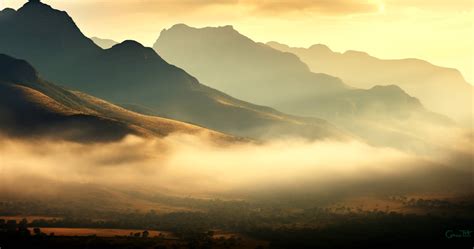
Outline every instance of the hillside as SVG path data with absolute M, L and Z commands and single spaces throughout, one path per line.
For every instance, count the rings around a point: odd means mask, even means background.
M 321 44 L 314 45 L 308 48 L 296 48 L 275 42 L 270 42 L 266 44 L 278 50 L 295 54 L 310 67 L 313 72 L 330 74 L 339 77 L 352 86 L 363 88 L 368 88 L 378 85 L 388 85 L 395 84 L 399 86 L 409 94 L 420 99 L 423 104 L 430 110 L 444 114 L 464 124 L 469 124 L 472 120 L 474 104 L 473 100 L 474 88 L 465 80 L 458 70 L 437 66 L 425 61 L 417 59 L 408 59 L 386 60 L 380 59 L 363 52 L 353 51 L 347 51 L 343 53 L 334 52 L 326 46 Z
M 176 66 L 170 65 L 151 49 L 145 47 L 134 41 L 126 41 L 116 45 L 109 49 L 103 50 L 82 34 L 71 18 L 64 12 L 56 10 L 45 4 L 29 2 L 15 12 L 8 11 L 9 16 L 0 20 L 0 32 L 5 38 L 0 40 L 0 52 L 29 61 L 40 71 L 45 79 L 59 84 L 141 112 L 196 124 L 204 127 L 233 135 L 256 138 L 273 138 L 283 136 L 298 136 L 313 139 L 344 136 L 341 132 L 324 120 L 300 118 L 284 114 L 270 108 L 241 101 L 202 84 L 195 78 Z
M 147 116 L 135 113 L 80 92 L 72 92 L 41 79 L 35 69 L 25 61 L 19 60 L 0 54 L 0 127 L 3 133 L 11 136 L 28 137 L 51 136 L 57 138 L 84 142 L 97 141 L 111 141 L 120 139 L 129 134 L 153 137 L 162 137 L 174 133 L 198 134 L 205 135 L 222 140 L 229 140 L 235 138 L 192 125 L 163 118 Z

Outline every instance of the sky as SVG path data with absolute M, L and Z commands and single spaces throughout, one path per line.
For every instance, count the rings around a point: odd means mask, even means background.
M 319 43 L 328 45 L 333 51 L 360 50 L 383 59 L 418 58 L 427 60 L 437 65 L 459 69 L 468 82 L 474 85 L 474 13 L 472 0 L 292 0 L 41 0 L 55 8 L 68 11 L 85 35 L 113 39 L 119 42 L 130 38 L 151 47 L 159 35 L 160 31 L 177 23 L 184 23 L 196 27 L 233 25 L 239 32 L 258 42 L 276 41 L 298 47 L 305 47 Z M 27 0 L 0 0 L 0 9 L 8 7 L 17 8 L 24 4 Z

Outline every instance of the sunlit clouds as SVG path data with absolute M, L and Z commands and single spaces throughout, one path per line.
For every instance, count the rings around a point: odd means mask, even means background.
M 471 171 L 473 154 L 468 148 L 472 145 L 472 138 L 453 136 L 454 143 L 434 139 L 441 143 L 442 151 L 434 150 L 428 155 L 421 155 L 389 148 L 375 147 L 356 141 L 322 141 L 310 142 L 297 139 L 274 140 L 263 144 L 236 144 L 222 147 L 210 142 L 204 137 L 177 134 L 161 139 L 146 139 L 134 137 L 126 137 L 123 141 L 106 144 L 85 145 L 74 143 L 43 140 L 35 141 L 9 139 L 4 137 L 0 141 L 1 174 L 0 189 L 5 192 L 20 191 L 24 193 L 36 192 L 31 186 L 37 184 L 42 190 L 51 184 L 88 184 L 131 189 L 147 189 L 152 192 L 166 191 L 173 194 L 206 196 L 231 194 L 239 196 L 271 191 L 281 188 L 297 193 L 303 191 L 332 193 L 344 190 L 355 196 L 366 191 L 383 194 L 407 191 L 419 192 L 470 192 L 472 181 Z M 15 182 L 30 182 L 22 190 Z
M 425 59 L 435 64 L 459 69 L 468 82 L 473 83 L 473 24 L 474 16 L 472 0 L 443 1 L 439 0 L 301 0 L 168 0 L 115 0 L 84 0 L 78 1 L 42 0 L 56 8 L 68 11 L 86 35 L 112 39 L 119 41 L 131 38 L 151 47 L 162 29 L 168 28 L 177 23 L 185 23 L 196 27 L 232 25 L 243 34 L 257 41 L 264 42 L 273 40 L 293 46 L 307 47 L 317 43 L 325 44 L 335 51 L 359 50 L 384 59 L 411 58 Z M 27 0 L 1 0 L 0 8 L 10 7 L 18 8 Z

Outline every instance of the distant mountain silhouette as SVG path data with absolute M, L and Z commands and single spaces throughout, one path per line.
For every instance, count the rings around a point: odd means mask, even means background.
M 378 86 L 367 90 L 348 87 L 340 79 L 324 74 L 314 73 L 293 54 L 274 49 L 264 44 L 257 43 L 239 33 L 230 26 L 220 27 L 194 28 L 181 24 L 162 31 L 154 47 L 166 60 L 190 72 L 211 86 L 247 100 L 271 106 L 283 111 L 296 115 L 321 117 L 362 137 L 367 139 L 375 144 L 403 146 L 414 139 L 418 140 L 418 133 L 412 127 L 413 122 L 425 122 L 436 125 L 452 125 L 451 121 L 445 117 L 426 110 L 420 102 L 396 86 Z
M 217 27 L 195 28 L 182 24 L 178 24 L 162 31 L 154 46 L 155 50 L 169 62 L 183 68 L 207 84 L 241 99 L 252 102 L 281 108 L 281 103 L 308 97 L 323 95 L 334 92 L 343 91 L 347 88 L 340 79 L 324 74 L 317 74 L 310 72 L 309 68 L 295 55 L 278 51 L 270 48 L 263 44 L 257 43 L 239 33 L 231 26 Z
M 146 48 L 134 41 L 126 41 L 116 45 L 109 49 L 103 50 L 82 34 L 67 13 L 55 10 L 47 5 L 39 3 L 26 3 L 22 8 L 0 21 L 0 53 L 4 53 L 27 60 L 38 69 L 47 80 L 96 96 L 141 112 L 193 123 L 215 130 L 235 135 L 256 138 L 267 138 L 281 136 L 303 136 L 311 139 L 344 136 L 340 131 L 322 119 L 300 118 L 284 114 L 267 107 L 255 105 L 233 98 L 223 93 L 203 85 L 183 70 L 167 63 L 150 48 Z
M 378 112 L 382 115 L 396 115 L 393 111 L 399 112 L 407 106 L 407 100 L 412 98 L 403 91 L 396 87 L 378 87 L 374 89 L 366 90 L 347 87 L 339 79 L 323 74 L 316 74 L 311 72 L 308 67 L 293 54 L 279 51 L 262 44 L 254 42 L 236 31 L 231 26 L 197 29 L 179 23 L 168 30 L 163 30 L 154 47 L 167 60 L 189 71 L 212 86 L 251 101 L 260 101 L 264 104 L 298 115 L 322 116 L 323 117 L 347 114 L 351 115 L 374 114 L 374 106 L 380 109 L 394 109 L 389 113 Z M 419 109 L 424 108 L 414 99 L 411 107 Z
M 324 45 L 320 44 L 314 45 L 308 48 L 295 48 L 275 42 L 270 42 L 266 44 L 284 52 L 289 52 L 295 54 L 308 64 L 313 72 L 326 73 L 339 77 L 349 84 L 357 87 L 368 88 L 378 85 L 384 85 L 397 84 L 411 95 L 416 97 L 431 110 L 447 115 L 461 122 L 468 123 L 472 119 L 474 104 L 473 86 L 466 82 L 458 70 L 436 66 L 422 60 L 414 59 L 384 60 L 368 55 L 367 53 L 355 51 L 347 51 L 343 53 L 334 52 Z
M 45 136 L 85 142 L 96 141 L 110 141 L 122 138 L 129 133 L 142 136 L 166 136 L 172 133 L 177 132 L 192 134 L 205 133 L 219 139 L 232 140 L 231 137 L 192 125 L 163 118 L 146 116 L 129 111 L 99 99 L 80 92 L 72 92 L 41 79 L 35 69 L 25 61 L 0 54 L 0 132 L 13 136 L 34 136 Z
M 104 49 L 108 49 L 116 45 L 120 43 L 110 39 L 104 39 L 96 37 L 91 37 L 90 39 L 97 45 L 102 48 Z

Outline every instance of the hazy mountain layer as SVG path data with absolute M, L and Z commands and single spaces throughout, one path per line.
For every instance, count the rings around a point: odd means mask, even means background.
M 384 85 L 397 84 L 411 95 L 419 98 L 424 105 L 431 110 L 444 114 L 464 123 L 468 123 L 472 119 L 473 111 L 473 87 L 468 83 L 464 79 L 458 70 L 436 66 L 428 62 L 416 59 L 382 60 L 363 52 L 353 51 L 347 51 L 343 53 L 334 52 L 326 46 L 321 44 L 314 45 L 308 48 L 296 48 L 274 42 L 270 42 L 266 44 L 284 52 L 289 52 L 296 55 L 307 64 L 313 72 L 326 73 L 339 77 L 349 84 L 353 86 L 364 88 L 369 88 L 378 85 Z
M 108 49 L 120 43 L 110 39 L 104 39 L 96 37 L 91 37 L 90 39 L 97 45 L 102 48 L 104 49 Z
M 346 87 L 340 80 L 327 75 L 312 73 L 306 65 L 298 59 L 295 55 L 273 49 L 263 44 L 257 43 L 242 35 L 231 27 L 205 28 L 199 29 L 180 24 L 162 32 L 155 45 L 155 49 L 167 60 L 189 71 L 212 86 L 238 96 L 242 93 L 248 96 L 244 97 L 253 101 L 259 101 L 297 115 L 330 116 L 357 115 L 390 115 L 395 117 L 403 111 L 407 111 L 412 107 L 418 110 L 423 110 L 422 105 L 416 100 L 397 87 L 391 86 L 366 90 Z M 390 113 L 384 112 L 390 109 Z
M 206 129 L 184 123 L 157 117 L 151 117 L 135 113 L 83 93 L 69 91 L 41 79 L 35 69 L 25 61 L 19 60 L 0 54 L 0 129 L 8 135 L 24 137 L 39 136 L 49 136 L 73 140 L 86 141 L 107 141 L 120 139 L 129 134 L 144 136 L 165 136 L 175 132 L 191 134 L 203 134 L 220 139 L 234 139 L 229 136 L 210 131 Z
M 317 74 L 310 72 L 309 68 L 295 55 L 278 51 L 263 44 L 257 43 L 239 33 L 230 26 L 218 27 L 194 28 L 183 24 L 179 24 L 167 29 L 163 30 L 153 48 L 169 62 L 183 68 L 207 84 L 244 100 L 280 108 L 282 103 L 303 98 L 308 98 L 346 90 L 347 88 L 341 80 L 325 74 Z
M 134 41 L 126 41 L 107 50 L 103 50 L 82 34 L 67 13 L 55 10 L 45 4 L 29 2 L 17 11 L 2 11 L 0 25 L 0 52 L 28 60 L 39 70 L 46 79 L 67 86 L 147 114 L 157 115 L 197 124 L 212 129 L 236 135 L 257 138 L 265 138 L 279 136 L 303 136 L 311 139 L 336 136 L 341 134 L 337 129 L 321 119 L 304 119 L 283 114 L 270 108 L 255 105 L 241 101 L 204 85 L 181 69 L 167 63 L 150 48 L 146 48 Z
M 411 146 L 412 141 L 418 147 L 423 147 L 423 137 L 418 130 L 412 127 L 417 123 L 443 126 L 452 124 L 447 118 L 426 110 L 420 102 L 395 85 L 379 86 L 367 90 L 347 87 L 339 79 L 323 74 L 315 74 L 293 54 L 279 51 L 263 44 L 257 43 L 239 33 L 230 26 L 214 28 L 193 28 L 179 23 L 168 30 L 163 30 L 154 47 L 166 60 L 183 68 L 212 86 L 248 100 L 256 101 L 296 115 L 321 117 L 362 137 L 377 145 L 393 145 L 399 147 Z
M 455 124 L 448 118 L 442 115 L 428 111 L 422 105 L 419 100 L 406 94 L 401 88 L 395 85 L 388 86 L 376 86 L 368 90 L 354 89 L 341 93 L 334 94 L 316 98 L 301 99 L 291 103 L 295 110 L 307 110 L 307 112 L 299 112 L 303 115 L 315 115 L 326 119 L 351 132 L 363 138 L 371 144 L 385 146 L 392 146 L 408 150 L 425 151 L 433 129 L 455 128 Z M 307 109 L 307 106 L 315 106 L 316 108 Z

